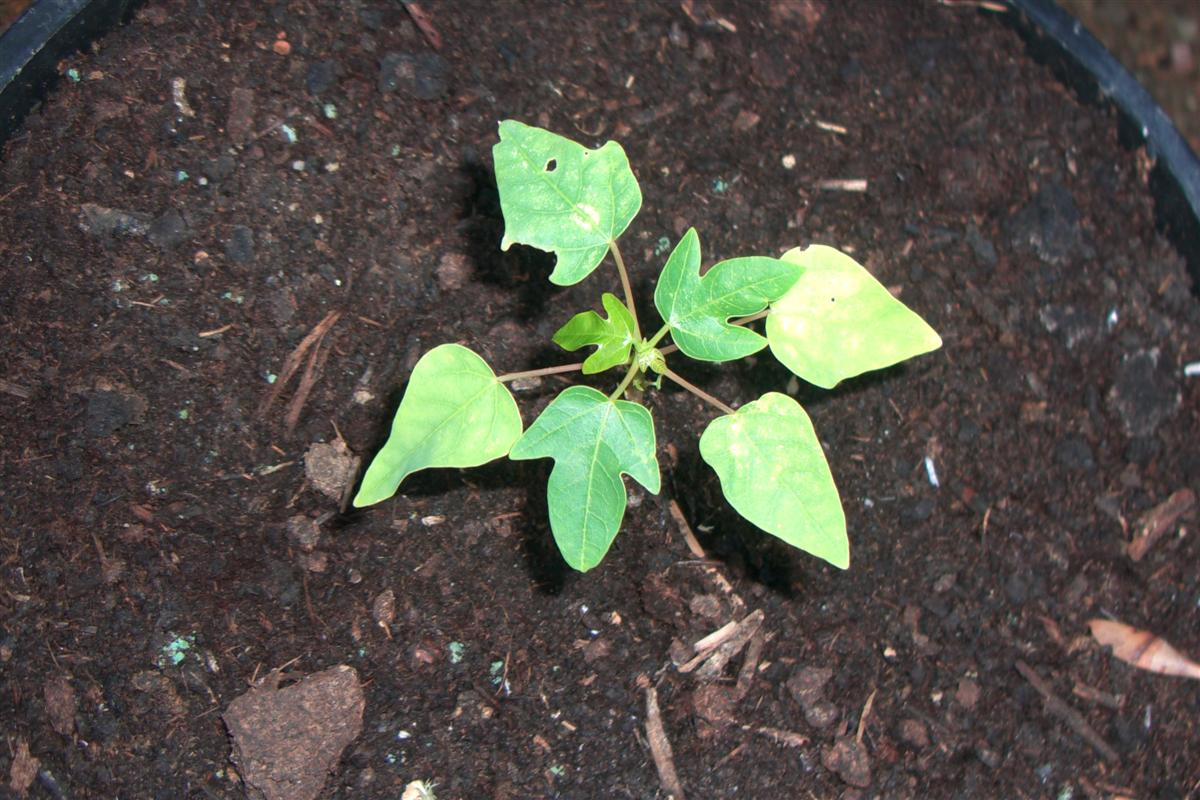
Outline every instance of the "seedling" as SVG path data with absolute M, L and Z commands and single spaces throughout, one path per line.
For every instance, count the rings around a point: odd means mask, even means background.
M 500 142 L 492 150 L 505 228 L 501 249 L 522 243 L 557 255 L 550 282 L 565 286 L 584 280 L 611 254 L 625 298 L 602 293 L 603 317 L 594 310 L 576 314 L 552 338 L 567 351 L 596 348 L 582 363 L 497 375 L 480 356 L 460 344 L 443 344 L 427 352 L 416 364 L 385 444 L 367 470 L 353 505 L 367 506 L 391 497 L 407 476 L 426 467 L 474 467 L 505 455 L 514 460 L 553 458 L 548 484 L 548 509 L 553 536 L 567 564 L 583 572 L 601 563 L 620 527 L 627 504 L 625 474 L 656 495 L 661 487 L 654 425 L 648 407 L 624 398 L 630 389 L 644 390 L 666 377 L 722 411 L 700 435 L 700 455 L 717 472 L 725 498 L 743 517 L 767 532 L 838 567 L 849 567 L 845 514 L 826 459 L 806 411 L 788 395 L 772 391 L 736 410 L 695 386 L 667 365 L 674 352 L 704 362 L 728 362 L 766 349 L 799 377 L 825 389 L 862 372 L 883 368 L 940 347 L 940 336 L 850 257 L 823 244 L 789 250 L 779 258 L 747 257 L 724 260 L 701 273 L 701 247 L 696 230 L 689 230 L 671 252 L 658 279 L 653 302 L 664 323 L 648 337 L 641 332 L 627 270 L 617 241 L 641 208 L 642 194 L 622 146 L 610 141 L 595 151 L 550 132 L 510 120 L 499 123 Z M 574 371 L 589 375 L 614 369 L 625 371 L 611 394 L 573 384 L 558 394 L 526 430 L 507 382 Z M 765 337 L 750 326 L 765 318 Z

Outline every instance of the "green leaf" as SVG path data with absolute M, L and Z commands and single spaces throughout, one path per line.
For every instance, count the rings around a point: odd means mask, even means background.
M 510 451 L 510 459 L 521 460 L 549 457 L 555 460 L 546 489 L 553 536 L 566 562 L 575 570 L 586 571 L 600 563 L 618 532 L 626 506 L 627 496 L 621 473 L 628 474 L 652 493 L 658 493 L 660 484 L 653 423 L 649 411 L 643 406 L 623 400 L 613 401 L 591 387 L 571 386 L 553 400 Z
M 695 359 L 716 362 L 734 360 L 761 350 L 767 343 L 763 337 L 747 328 L 728 324 L 730 317 L 754 314 L 766 308 L 768 303 L 784 295 L 796 281 L 802 271 L 794 264 L 768 257 L 750 257 L 727 260 L 716 264 L 701 277 L 699 273 L 701 261 L 699 239 L 694 229 L 689 229 L 670 255 L 659 279 L 655 293 L 655 304 L 666 323 L 670 326 L 672 340 L 683 353 Z
M 599 265 L 612 242 L 623 233 L 641 207 L 641 192 L 622 146 L 612 141 L 593 151 L 562 136 L 512 120 L 504 120 L 499 125 L 500 142 L 492 148 L 505 228 L 501 249 L 506 250 L 515 242 L 555 253 L 558 259 L 549 279 L 558 285 L 571 285 L 585 278 Z
M 554 334 L 553 341 L 566 350 L 573 351 L 585 346 L 599 346 L 584 362 L 582 370 L 583 374 L 594 374 L 618 365 L 628 363 L 630 351 L 635 341 L 633 317 L 627 307 L 616 297 L 610 293 L 603 293 L 602 304 L 609 316 L 607 320 L 594 311 L 583 312 L 576 315 Z
M 359 508 L 390 498 L 405 478 L 414 472 L 431 467 L 473 467 L 505 455 L 522 433 L 522 421 L 513 397 L 482 358 L 467 348 L 456 344 L 443 344 L 424 354 L 414 367 L 407 389 L 394 418 L 389 438 L 369 466 L 353 504 Z
M 734 414 L 719 417 L 710 423 L 699 440 L 702 458 L 718 473 L 725 498 L 745 519 L 792 545 L 845 570 L 850 562 L 845 518 L 839 495 L 821 446 L 806 412 L 789 396 L 771 392 L 737 410 Z
M 849 256 L 829 246 L 813 245 L 805 249 L 796 248 L 784 254 L 783 259 L 803 267 L 802 276 L 786 295 L 772 305 L 765 328 L 772 353 L 795 374 L 818 387 L 832 388 L 843 379 L 888 366 L 941 347 L 941 338 L 924 320 L 898 300 L 864 268 Z

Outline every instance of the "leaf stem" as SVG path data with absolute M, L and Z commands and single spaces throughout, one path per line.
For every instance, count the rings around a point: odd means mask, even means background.
M 646 344 L 646 348 L 653 348 L 670 330 L 670 325 L 664 325 Z
M 730 320 L 728 324 L 741 326 L 757 320 L 762 319 L 768 316 L 770 309 L 768 308 L 751 315 L 735 319 Z
M 701 399 L 713 405 L 721 410 L 725 413 L 731 415 L 736 413 L 734 409 L 701 389 L 680 376 L 668 368 L 664 367 L 663 375 L 681 386 Z
M 520 379 L 541 377 L 550 375 L 582 370 L 583 362 L 569 364 L 525 371 L 509 373 L 497 376 L 497 380 L 502 383 Z
M 626 304 L 633 319 L 634 334 L 636 340 L 641 340 L 641 336 L 637 313 L 634 303 L 631 285 L 624 261 L 616 242 L 612 240 L 609 244 L 609 248 L 614 258 L 619 274 L 625 297 Z
M 609 395 L 609 400 L 614 401 L 622 397 L 625 391 L 633 381 L 640 371 L 635 360 L 630 367 L 622 381 L 614 392 Z

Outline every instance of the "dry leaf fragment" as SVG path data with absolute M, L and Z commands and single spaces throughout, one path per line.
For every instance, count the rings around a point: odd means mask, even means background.
M 1161 674 L 1200 679 L 1200 665 L 1178 651 L 1164 639 L 1148 631 L 1141 630 L 1117 621 L 1098 619 L 1092 619 L 1089 624 L 1093 636 L 1101 646 L 1110 646 L 1115 657 L 1137 668 Z
M 22 797 L 35 780 L 40 763 L 38 759 L 31 755 L 28 742 L 19 737 L 10 769 L 9 789 Z
M 77 699 L 74 689 L 65 675 L 57 675 L 48 679 L 43 686 L 43 693 L 46 706 L 46 712 L 53 729 L 62 736 L 71 736 L 75 730 L 75 715 L 77 711 Z

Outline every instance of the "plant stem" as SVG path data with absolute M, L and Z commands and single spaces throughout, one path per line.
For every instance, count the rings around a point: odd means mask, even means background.
M 696 386 L 669 369 L 664 367 L 663 375 L 703 400 L 713 405 L 721 410 L 725 413 L 731 415 L 736 413 L 734 409 Z
M 633 323 L 635 340 L 641 340 L 641 335 L 636 308 L 634 304 L 631 284 L 622 256 L 615 240 L 609 242 L 609 248 L 614 258 L 619 274 L 625 297 L 626 304 L 633 319 Z
M 751 315 L 735 319 L 729 321 L 729 324 L 734 325 L 745 325 L 749 323 L 766 317 L 769 313 L 769 308 Z
M 497 377 L 497 380 L 502 383 L 527 378 L 533 378 L 562 373 L 582 370 L 583 362 L 512 373 L 506 373 Z
M 614 401 L 622 397 L 626 390 L 640 371 L 635 361 L 630 367 L 624 378 L 615 391 L 608 398 Z
M 670 330 L 670 325 L 664 325 L 647 343 L 646 347 L 653 348 Z

